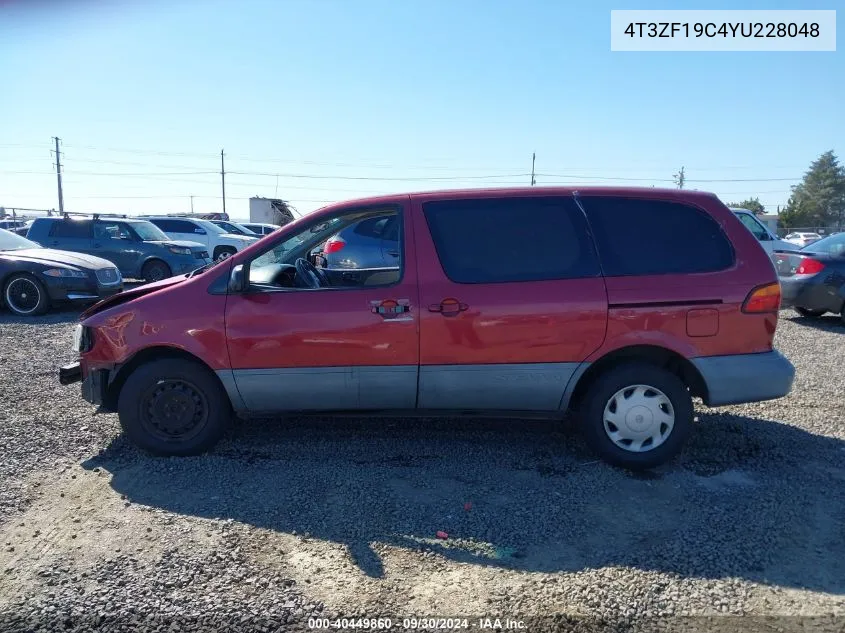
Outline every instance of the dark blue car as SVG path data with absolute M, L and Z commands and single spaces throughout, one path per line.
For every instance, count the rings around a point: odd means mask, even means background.
M 773 258 L 777 269 L 782 290 L 782 307 L 792 307 L 802 316 L 816 318 L 828 313 L 838 314 L 845 325 L 845 233 L 837 233 L 809 245 L 796 252 L 790 253 L 776 251 Z
M 94 255 L 113 262 L 125 278 L 142 279 L 148 282 L 158 281 L 171 276 L 190 272 L 211 262 L 206 246 L 196 242 L 171 239 L 150 221 L 127 217 L 103 217 L 99 216 L 79 218 L 68 216 L 39 218 L 34 221 L 27 234 L 27 238 L 45 247 Z

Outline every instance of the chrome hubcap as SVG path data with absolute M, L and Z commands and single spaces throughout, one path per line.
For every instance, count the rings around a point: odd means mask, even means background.
M 662 445 L 671 434 L 674 427 L 675 414 L 670 400 L 661 390 L 645 385 L 633 385 L 619 390 L 609 400 L 604 410 L 603 423 L 606 434 L 616 446 L 630 452 L 646 452 Z

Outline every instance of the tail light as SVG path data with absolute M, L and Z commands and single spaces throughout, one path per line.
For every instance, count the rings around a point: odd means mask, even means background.
M 776 312 L 779 310 L 781 301 L 781 291 L 780 284 L 776 282 L 774 283 L 765 285 L 754 288 L 749 294 L 745 300 L 742 307 L 742 312 L 751 314 L 755 314 Z
M 815 274 L 821 272 L 825 268 L 824 264 L 816 260 L 809 258 L 804 258 L 798 267 L 795 274 Z
M 324 254 L 330 254 L 335 253 L 341 250 L 345 245 L 345 241 L 338 237 L 331 237 L 325 244 L 323 250 Z

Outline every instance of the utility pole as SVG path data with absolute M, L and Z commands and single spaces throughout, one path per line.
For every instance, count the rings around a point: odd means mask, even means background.
M 60 151 L 59 147 L 60 141 L 59 137 L 54 137 L 55 144 L 56 166 L 58 189 L 59 212 L 61 213 L 64 211 L 63 202 L 63 198 L 62 177 L 61 172 Z
M 685 182 L 685 170 L 683 166 L 682 166 L 678 174 L 672 175 L 679 189 L 683 189 Z
M 193 195 L 190 196 L 191 212 L 192 216 L 194 213 L 194 207 L 193 200 L 194 202 L 194 197 Z
M 226 204 L 225 181 L 225 173 L 224 156 L 224 152 L 221 148 L 221 173 L 222 195 L 222 205 L 223 213 L 226 214 Z
M 535 173 L 535 169 L 536 153 L 532 153 L 532 163 L 531 182 L 531 186 L 534 186 L 536 184 Z

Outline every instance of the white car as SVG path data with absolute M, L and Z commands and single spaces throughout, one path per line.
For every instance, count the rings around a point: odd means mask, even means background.
M 188 240 L 204 244 L 214 260 L 224 259 L 258 240 L 258 237 L 230 234 L 212 222 L 207 220 L 185 217 L 161 216 L 151 216 L 143 218 L 157 226 L 172 239 L 183 240 Z
M 820 240 L 822 238 L 820 234 L 812 232 L 794 232 L 785 236 L 784 240 L 801 248 Z
M 799 246 L 785 240 L 781 240 L 768 229 L 764 224 L 759 221 L 751 211 L 737 208 L 731 209 L 738 218 L 755 236 L 761 244 L 766 252 L 771 256 L 775 250 L 783 250 L 794 251 L 798 250 Z
M 263 236 L 271 233 L 282 227 L 274 224 L 262 223 L 240 223 L 240 225 L 254 232 L 255 233 Z

